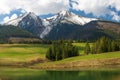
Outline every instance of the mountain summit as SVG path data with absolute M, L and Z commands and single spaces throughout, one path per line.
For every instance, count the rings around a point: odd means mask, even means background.
M 119 38 L 120 28 L 120 24 L 108 21 L 105 21 L 94 18 L 89 18 L 77 15 L 72 12 L 66 10 L 62 10 L 64 11 L 61 11 L 55 15 L 51 17 L 44 19 L 42 19 L 38 16 L 31 12 L 25 14 L 17 18 L 6 23 L 4 24 L 8 25 L 12 25 L 17 26 L 32 33 L 33 34 L 40 37 L 41 38 L 49 40 L 53 40 L 68 39 L 75 39 L 90 40 L 94 40 L 102 36 L 106 36 L 114 38 Z
M 42 19 L 41 19 L 36 15 L 32 12 L 28 12 L 30 13 L 26 13 L 19 17 L 4 24 L 7 25 L 12 25 L 17 26 L 32 33 L 38 36 L 40 36 L 40 35 L 44 29 L 45 28 L 42 23 Z
M 55 24 L 53 25 L 60 23 L 67 23 L 72 24 L 70 23 L 81 25 L 83 25 L 91 21 L 94 21 L 99 19 L 93 18 L 88 18 L 80 16 L 66 10 L 62 10 L 64 11 L 60 11 L 59 13 L 52 17 L 48 18 L 47 17 L 47 21 L 50 21 L 50 23 Z
M 43 25 L 45 26 L 45 30 L 42 32 L 40 37 L 43 38 L 48 34 L 49 34 L 49 33 L 53 28 L 59 24 L 69 24 L 73 25 L 71 24 L 76 25 L 84 25 L 92 21 L 95 21 L 99 19 L 93 18 L 88 18 L 80 16 L 77 15 L 67 10 L 62 10 L 64 11 L 61 11 L 55 15 L 51 17 L 44 19 L 43 20 Z

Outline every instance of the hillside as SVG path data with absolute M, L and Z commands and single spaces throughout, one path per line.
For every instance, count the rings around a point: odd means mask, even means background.
M 54 27 L 53 28 L 47 36 L 45 36 L 45 39 L 55 40 L 62 39 L 66 39 L 81 40 L 89 40 L 93 41 L 91 40 L 96 40 L 101 37 L 104 36 L 114 39 L 120 39 L 120 24 L 111 22 L 99 21 L 93 21 L 91 22 L 90 22 L 84 25 L 70 24 L 64 23 L 60 23 L 58 24 Z
M 120 64 L 120 54 L 119 50 L 118 52 L 111 52 L 99 54 L 94 54 L 84 55 L 83 54 L 85 43 L 75 43 L 73 44 L 79 47 L 79 54 L 80 54 L 83 56 L 73 57 L 69 58 L 58 61 L 53 62 L 52 60 L 52 62 L 46 59 L 45 56 L 45 52 L 46 54 L 48 47 L 51 45 L 35 44 L 1 44 L 0 47 L 0 66 L 3 67 L 3 66 L 10 67 L 24 67 L 24 68 L 26 67 L 38 69 L 62 69 L 71 68 L 75 69 L 79 68 L 83 68 L 98 67 L 96 66 L 100 67 L 100 66 L 104 67 L 115 66 L 113 65 L 119 66 Z
M 31 38 L 36 37 L 36 36 L 29 32 L 22 29 L 21 28 L 10 25 L 9 26 L 1 25 L 0 26 L 0 42 L 2 43 L 7 42 L 7 40 L 11 37 L 22 37 L 23 38 L 25 37 L 28 38 L 26 37 Z
M 88 55 L 75 57 L 69 58 L 59 61 L 44 63 L 41 64 L 41 63 L 31 66 L 31 68 L 44 69 L 49 69 L 47 70 L 51 69 L 49 70 L 54 69 L 52 70 L 61 69 L 81 69 L 79 68 L 84 69 L 84 68 L 86 69 L 98 67 L 99 70 L 99 67 L 105 68 L 103 67 L 110 67 L 108 68 L 112 67 L 116 67 L 118 66 L 119 68 L 120 62 L 120 52 L 107 52 L 109 53 L 100 54 Z

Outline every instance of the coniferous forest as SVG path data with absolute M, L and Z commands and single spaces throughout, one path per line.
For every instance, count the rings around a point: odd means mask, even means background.
M 73 46 L 71 42 L 57 41 L 58 42 L 53 42 L 52 46 L 49 48 L 46 54 L 46 57 L 51 60 L 54 61 L 61 60 L 69 57 L 78 56 L 79 55 L 78 48 L 74 46 Z
M 90 46 L 88 42 L 86 44 L 84 53 L 87 54 L 91 54 L 89 53 L 94 54 L 102 53 L 109 52 L 120 51 L 120 41 L 118 40 L 113 40 L 109 38 L 105 37 L 102 37 L 99 39 L 94 43 L 93 44 L 90 48 Z
M 91 52 L 95 53 L 101 53 L 110 52 L 119 51 L 120 49 L 120 41 L 118 40 L 114 40 L 104 37 L 103 37 L 98 40 L 96 42 L 93 46 L 93 49 L 91 50 L 95 50 Z

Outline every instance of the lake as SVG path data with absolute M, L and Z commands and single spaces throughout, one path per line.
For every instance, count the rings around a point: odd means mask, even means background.
M 50 70 L 46 71 L 39 70 L 25 69 L 0 69 L 0 80 L 120 80 L 120 70 L 87 70 L 71 71 L 48 71 Z

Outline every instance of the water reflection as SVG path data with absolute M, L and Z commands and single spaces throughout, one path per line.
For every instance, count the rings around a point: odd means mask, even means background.
M 120 80 L 120 71 L 40 71 L 31 73 L 23 72 L 25 73 L 20 72 L 22 73 L 16 71 L 15 73 L 7 74 L 8 75 L 0 73 L 0 80 Z

